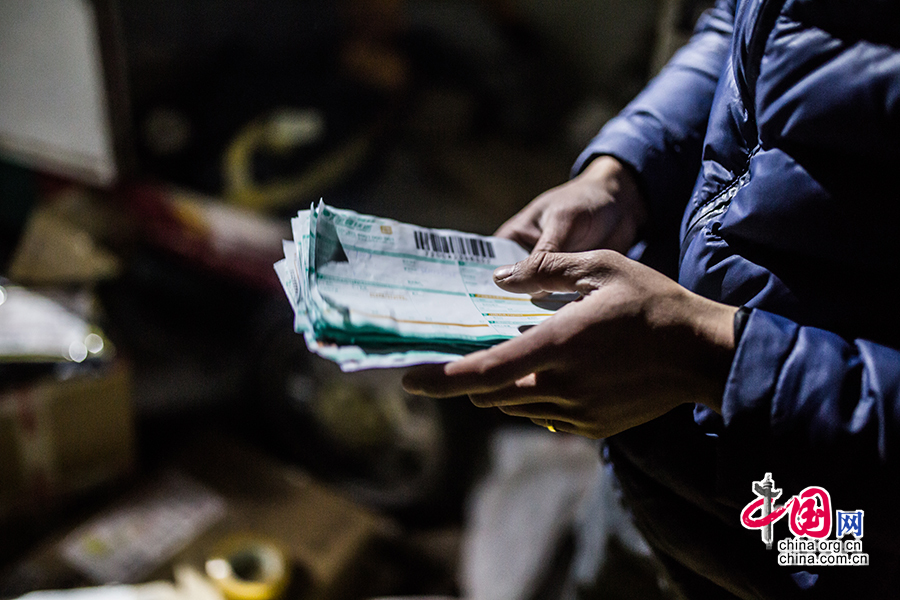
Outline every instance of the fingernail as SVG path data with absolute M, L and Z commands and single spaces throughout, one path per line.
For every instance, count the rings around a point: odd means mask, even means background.
M 500 267 L 493 271 L 493 278 L 496 280 L 503 280 L 511 276 L 513 272 L 513 265 L 509 265 L 507 266 Z

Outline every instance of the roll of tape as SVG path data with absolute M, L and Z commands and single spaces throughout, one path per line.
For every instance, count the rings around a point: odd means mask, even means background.
M 208 577 L 221 591 L 227 600 L 275 600 L 280 597 L 288 584 L 290 571 L 287 556 L 276 543 L 266 540 L 251 538 L 232 539 L 223 545 L 206 561 L 205 568 Z

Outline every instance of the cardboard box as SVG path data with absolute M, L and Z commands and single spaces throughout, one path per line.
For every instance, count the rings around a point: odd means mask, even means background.
M 115 481 L 132 472 L 135 458 L 135 430 L 132 410 L 130 372 L 125 364 L 117 363 L 100 369 L 74 370 L 67 379 L 47 378 L 0 392 L 0 525 L 6 521 L 40 520 L 69 501 L 101 486 Z M 4 538 L 0 543 L 0 554 L 10 541 Z
M 171 580 L 176 565 L 188 565 L 202 572 L 205 562 L 224 543 L 239 536 L 269 541 L 283 550 L 292 577 L 283 597 L 298 600 L 340 600 L 365 596 L 373 581 L 372 564 L 377 563 L 382 542 L 397 534 L 391 521 L 359 505 L 297 469 L 280 463 L 245 443 L 219 433 L 200 434 L 157 472 L 147 475 L 117 501 L 68 531 L 58 533 L 0 578 L 0 597 L 20 595 L 31 590 L 87 586 L 114 582 L 131 583 Z
M 356 597 L 370 582 L 366 573 L 367 565 L 375 559 L 380 544 L 396 533 L 392 522 L 360 505 L 296 468 L 283 464 L 248 444 L 220 434 L 199 437 L 177 463 L 177 468 L 221 496 L 225 504 L 224 518 L 195 540 L 170 563 L 185 562 L 199 566 L 224 539 L 244 535 L 271 540 L 284 549 L 293 568 L 292 584 L 284 597 L 323 600 Z M 172 569 L 167 566 L 157 575 L 164 576 Z

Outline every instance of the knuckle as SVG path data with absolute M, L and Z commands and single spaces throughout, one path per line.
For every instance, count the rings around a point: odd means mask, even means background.
M 561 203 L 552 206 L 548 211 L 548 216 L 551 216 L 555 220 L 563 224 L 568 224 L 574 221 L 579 215 L 579 210 L 568 203 Z
M 600 249 L 593 252 L 591 258 L 596 265 L 609 268 L 617 265 L 622 254 L 610 249 Z
M 580 265 L 579 274 L 582 279 L 589 279 L 598 284 L 608 283 L 622 268 L 624 257 L 615 250 L 605 249 L 593 251 L 584 255 L 582 264 Z
M 544 251 L 532 255 L 527 262 L 526 266 L 529 270 L 530 274 L 550 272 L 554 271 L 556 269 L 558 262 L 557 255 L 552 252 Z

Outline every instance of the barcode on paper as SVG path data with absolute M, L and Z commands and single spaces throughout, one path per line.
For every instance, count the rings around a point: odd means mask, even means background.
M 415 234 L 416 249 L 447 254 L 463 258 L 496 258 L 492 242 L 483 239 L 449 235 L 440 235 L 433 232 L 416 230 Z

